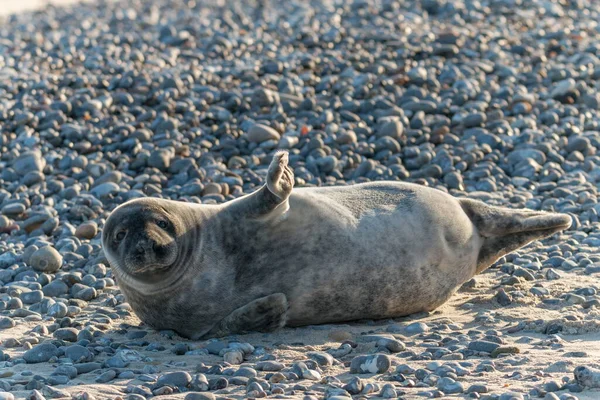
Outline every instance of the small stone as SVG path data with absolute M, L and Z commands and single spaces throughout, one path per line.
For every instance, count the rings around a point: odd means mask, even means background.
M 566 301 L 571 304 L 582 304 L 586 302 L 586 301 L 585 297 L 579 295 L 573 294 L 568 294 L 566 298 Z
M 149 167 L 153 167 L 158 169 L 161 171 L 167 171 L 171 164 L 171 159 L 172 155 L 171 152 L 165 149 L 160 149 L 151 153 L 150 157 L 149 157 L 147 162 Z
M 251 101 L 253 106 L 261 107 L 270 106 L 274 104 L 279 101 L 277 93 L 265 88 L 257 88 L 253 93 Z
M 192 381 L 190 374 L 184 371 L 179 371 L 175 372 L 172 372 L 161 375 L 157 381 L 156 385 L 157 387 L 164 386 L 169 385 L 167 386 L 180 387 L 188 387 Z
M 96 197 L 100 199 L 104 199 L 109 198 L 120 191 L 119 185 L 113 182 L 106 182 L 95 187 L 91 189 L 91 193 Z
M 283 382 L 287 380 L 286 376 L 283 373 L 277 372 L 270 377 L 269 382 L 274 383 L 278 383 Z
M 16 158 L 12 165 L 12 167 L 19 175 L 24 176 L 31 172 L 42 172 L 46 164 L 46 162 L 42 155 L 39 151 L 26 151 Z
M 193 391 L 197 391 L 201 392 L 209 390 L 209 383 L 205 375 L 203 374 L 195 374 L 190 384 L 190 389 Z
M 0 329 L 8 329 L 12 328 L 16 326 L 16 322 L 12 318 L 8 317 L 0 317 Z
M 94 354 L 86 347 L 81 346 L 76 344 L 77 345 L 72 345 L 66 348 L 65 352 L 65 356 L 70 359 L 75 363 L 85 362 L 89 362 L 93 360 Z
M 396 398 L 398 397 L 398 393 L 397 393 L 395 388 L 394 385 L 390 384 L 385 384 L 379 394 L 379 397 L 386 398 Z
M 260 371 L 273 372 L 281 371 L 281 370 L 285 368 L 285 365 L 279 362 L 273 361 L 261 361 L 263 362 L 258 362 L 256 365 L 256 369 Z
M 75 293 L 73 297 L 77 299 L 83 300 L 86 301 L 90 301 L 97 297 L 97 291 L 92 287 L 87 287 Z
M 70 379 L 74 379 L 78 374 L 77 370 L 75 367 L 68 365 L 60 365 L 53 371 L 52 375 L 62 375 L 66 376 Z
M 491 358 L 495 358 L 502 354 L 519 354 L 521 349 L 515 346 L 499 346 L 491 352 Z
M 464 389 L 462 383 L 458 382 L 451 378 L 447 377 L 443 377 L 438 380 L 437 387 L 441 391 L 446 394 L 454 394 L 463 393 Z
M 95 380 L 95 382 L 100 383 L 106 383 L 116 378 L 117 374 L 114 370 L 109 370 L 99 375 Z
M 230 364 L 234 365 L 238 365 L 242 363 L 244 359 L 244 355 L 242 351 L 236 350 L 232 350 L 234 351 L 229 351 L 224 354 L 224 361 L 229 363 Z
M 0 209 L 0 211 L 3 215 L 15 217 L 19 215 L 24 213 L 26 211 L 26 207 L 24 204 L 18 203 L 11 203 L 13 204 L 8 204 L 4 206 Z
M 576 90 L 576 81 L 571 78 L 563 80 L 557 83 L 550 93 L 551 97 L 560 101 L 575 90 Z
M 334 362 L 334 358 L 329 354 L 324 352 L 310 352 L 306 355 L 310 358 L 314 360 L 321 366 L 327 367 L 332 366 Z
M 89 362 L 85 363 L 80 363 L 73 366 L 77 369 L 77 373 L 80 374 L 88 373 L 102 368 L 102 364 L 97 362 Z
M 377 342 L 377 346 L 380 347 L 386 348 L 388 350 L 392 353 L 397 353 L 405 350 L 406 348 L 405 344 L 402 342 L 396 339 L 388 338 L 382 338 Z
M 98 231 L 98 227 L 96 223 L 92 221 L 88 221 L 78 226 L 75 232 L 75 236 L 78 238 L 91 240 L 97 235 Z
M 251 127 L 246 136 L 249 141 L 255 143 L 260 143 L 264 142 L 268 140 L 274 140 L 279 141 L 280 137 L 279 133 L 274 129 L 268 126 L 261 124 L 256 124 Z
M 384 373 L 388 371 L 391 365 L 391 362 L 389 356 L 382 354 L 376 354 L 374 355 L 369 355 L 357 356 L 351 361 L 350 372 L 354 374 L 371 374 Z
M 485 385 L 481 384 L 472 384 L 466 391 L 466 393 L 487 393 L 489 392 L 489 388 Z
M 511 296 L 508 295 L 504 289 L 499 289 L 494 298 L 501 306 L 507 306 L 511 304 L 512 300 Z
M 311 369 L 303 362 L 296 362 L 293 367 L 295 371 L 301 378 L 316 381 L 320 381 L 322 377 L 321 378 L 321 374 L 317 371 Z
M 420 322 L 416 322 L 408 325 L 405 329 L 405 333 L 409 335 L 414 335 L 424 333 L 429 331 L 429 328 L 427 324 Z
M 62 295 L 67 294 L 69 290 L 69 288 L 67 284 L 61 280 L 54 280 L 42 288 L 42 291 L 46 297 L 58 297 Z M 63 304 L 61 303 L 55 303 L 58 304 Z
M 33 348 L 29 350 L 24 353 L 23 358 L 27 363 L 37 363 L 46 362 L 52 358 L 58 356 L 59 352 L 57 347 L 53 344 L 49 343 L 43 343 L 33 347 Z
M 43 300 L 44 296 L 43 292 L 40 290 L 34 290 L 34 291 L 22 293 L 20 297 L 20 298 L 23 302 L 23 303 L 28 305 L 38 303 Z
M 364 387 L 363 383 L 361 379 L 357 377 L 353 377 L 347 384 L 343 386 L 344 391 L 345 390 L 352 395 L 356 395 L 362 392 L 362 391 Z
M 61 328 L 56 330 L 53 334 L 54 337 L 60 340 L 62 340 L 72 342 L 76 342 L 77 338 L 78 330 L 74 328 Z
M 62 255 L 58 251 L 52 247 L 48 246 L 44 246 L 32 254 L 29 260 L 29 263 L 35 270 L 46 273 L 53 273 L 59 270 L 62 265 L 63 259 Z
M 549 280 L 556 280 L 561 279 L 562 276 L 557 272 L 553 269 L 551 268 L 547 270 L 546 275 L 546 279 Z
M 401 122 L 396 120 L 395 120 L 384 123 L 381 127 L 377 132 L 376 137 L 390 137 L 397 140 L 401 140 L 404 133 L 404 128 Z
M 483 341 L 479 340 L 478 341 L 474 341 L 470 342 L 468 346 L 469 350 L 474 350 L 472 351 L 491 353 L 495 350 L 500 347 L 500 345 L 496 343 L 487 341 Z
M 185 355 L 189 350 L 189 346 L 185 343 L 177 343 L 173 348 L 172 350 L 171 350 L 173 354 L 178 355 Z M 144 333 L 144 335 L 138 338 L 144 337 L 146 336 L 146 332 L 142 331 L 140 331 Z M 138 339 L 137 337 L 134 339 Z
M 561 390 L 561 385 L 560 385 L 555 381 L 550 381 L 548 382 L 547 382 L 543 385 L 544 391 L 549 392 L 556 392 L 560 390 Z
M 227 379 L 222 377 L 215 379 L 211 379 L 209 382 L 209 390 L 212 391 L 224 389 L 228 387 L 229 383 Z

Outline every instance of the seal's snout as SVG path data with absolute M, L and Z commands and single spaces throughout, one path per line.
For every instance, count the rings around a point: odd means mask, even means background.
M 139 240 L 135 247 L 135 251 L 139 254 L 144 254 L 155 251 L 156 250 L 158 246 L 157 244 L 154 240 L 150 239 L 143 239 Z

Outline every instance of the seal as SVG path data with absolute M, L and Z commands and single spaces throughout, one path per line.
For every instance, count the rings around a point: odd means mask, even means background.
M 434 309 L 447 301 L 460 285 L 490 266 L 501 257 L 537 239 L 547 237 L 570 226 L 571 219 L 569 215 L 496 207 L 468 198 L 456 198 L 439 190 L 414 184 L 395 182 L 374 182 L 344 186 L 293 188 L 294 180 L 286 152 L 275 153 L 267 173 L 266 183 L 254 192 L 220 205 L 206 205 L 152 198 L 135 199 L 117 207 L 106 220 L 102 236 L 103 249 L 119 285 L 132 308 L 142 321 L 157 329 L 171 329 L 186 337 L 194 339 L 257 331 L 268 332 L 282 327 L 397 317 Z

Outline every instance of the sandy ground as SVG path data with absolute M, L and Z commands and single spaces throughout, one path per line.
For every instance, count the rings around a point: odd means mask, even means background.
M 599 312 L 594 310 L 582 313 L 580 306 L 567 306 L 563 304 L 550 307 L 532 301 L 531 295 L 506 307 L 500 306 L 493 298 L 503 274 L 496 268 L 478 276 L 475 287 L 459 291 L 448 303 L 429 315 L 418 315 L 400 319 L 291 329 L 287 328 L 272 334 L 257 334 L 237 336 L 240 341 L 250 343 L 256 347 L 262 346 L 279 361 L 290 367 L 295 361 L 306 359 L 306 353 L 310 351 L 336 349 L 344 337 L 359 344 L 350 354 L 339 358 L 340 363 L 323 371 L 323 377 L 334 376 L 346 383 L 354 376 L 348 373 L 348 363 L 355 355 L 372 353 L 376 351 L 373 343 L 365 343 L 359 338 L 366 333 L 385 333 L 389 325 L 405 326 L 415 321 L 425 322 L 431 328 L 429 333 L 412 336 L 400 333 L 393 335 L 404 342 L 409 350 L 419 355 L 428 342 L 427 335 L 436 332 L 444 336 L 453 336 L 474 329 L 484 332 L 491 329 L 499 331 L 507 345 L 519 347 L 520 353 L 494 359 L 486 356 L 469 357 L 466 361 L 473 363 L 470 375 L 458 378 L 466 388 L 475 383 L 487 384 L 491 393 L 519 392 L 523 394 L 552 380 L 560 383 L 563 377 L 573 378 L 573 369 L 579 365 L 600 367 L 600 325 Z M 159 352 L 145 351 L 143 347 L 130 347 L 148 359 L 144 362 L 132 362 L 130 369 L 142 368 L 146 364 L 156 365 L 162 372 L 185 370 L 193 374 L 198 363 L 212 365 L 223 362 L 222 357 L 212 355 L 176 356 L 170 350 L 175 343 L 186 342 L 194 349 L 205 347 L 208 341 L 190 342 L 177 336 L 170 340 L 152 330 L 144 340 L 162 343 L 167 350 Z M 127 385 L 141 382 L 133 380 L 115 380 L 107 384 L 95 384 L 98 371 L 81 375 L 71 381 L 73 386 L 56 386 L 74 394 L 84 390 L 100 399 L 121 397 Z M 552 293 L 565 293 L 580 287 L 597 286 L 597 277 L 561 271 L 563 277 L 544 286 Z M 564 322 L 565 332 L 551 337 L 530 328 L 509 334 L 519 321 L 531 322 L 539 319 L 545 323 L 558 320 Z M 364 380 L 385 383 L 397 365 L 407 364 L 414 368 L 425 368 L 430 361 L 416 361 L 404 352 L 392 356 L 393 364 L 389 374 L 377 375 L 360 375 Z M 28 370 L 47 377 L 57 365 L 43 364 L 20 364 L 0 375 L 19 381 L 20 373 Z M 119 331 L 122 322 L 136 326 L 141 323 L 134 315 L 123 320 L 114 320 L 104 335 L 119 343 L 128 341 Z M 11 329 L 0 332 L 0 339 L 30 337 L 29 330 L 41 322 L 24 322 Z M 218 397 L 245 398 L 243 386 L 231 386 L 215 393 Z M 403 388 L 401 383 L 396 383 L 406 399 L 424 398 L 416 394 L 434 388 Z M 102 301 L 101 295 L 76 319 L 83 324 L 91 318 L 94 311 Z M 600 390 L 588 390 L 574 394 L 581 400 L 600 399 Z M 476 366 L 485 361 L 495 363 L 495 370 L 491 372 L 476 372 Z M 309 381 L 299 382 L 319 393 L 325 385 Z M 5 349 L 13 357 L 18 357 L 24 352 L 22 348 Z M 253 366 L 259 357 L 250 356 L 243 364 Z M 13 393 L 19 398 L 24 398 L 31 392 L 26 390 Z M 184 393 L 160 397 L 166 399 L 184 398 Z M 567 361 L 563 369 L 552 365 L 559 361 Z M 303 392 L 299 391 L 288 398 L 303 398 Z M 531 288 L 524 282 L 519 288 L 525 292 Z M 586 352 L 575 357 L 570 352 Z M 572 316 L 573 322 L 566 321 L 565 316 Z M 102 361 L 105 357 L 101 355 L 94 361 Z

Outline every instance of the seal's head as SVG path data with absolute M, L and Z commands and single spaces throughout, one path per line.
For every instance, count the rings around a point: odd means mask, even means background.
M 165 207 L 164 201 L 151 198 L 142 198 L 125 203 L 114 210 L 106 221 L 102 236 L 102 242 L 105 254 L 113 269 L 117 270 L 117 275 L 141 281 L 150 282 L 160 279 L 162 275 L 168 272 L 175 262 L 179 251 L 177 237 L 183 233 L 180 231 L 181 223 L 178 218 L 169 207 Z

